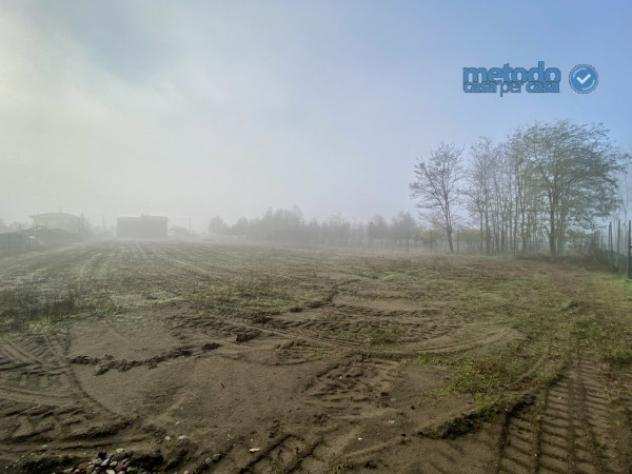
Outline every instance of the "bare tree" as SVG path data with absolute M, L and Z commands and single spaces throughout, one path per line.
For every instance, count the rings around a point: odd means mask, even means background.
M 431 151 L 430 156 L 426 161 L 422 158 L 415 164 L 414 173 L 415 179 L 410 185 L 412 197 L 417 200 L 417 207 L 431 211 L 426 217 L 434 224 L 439 226 L 445 233 L 451 253 L 454 251 L 453 233 L 455 225 L 455 208 L 459 199 L 459 192 L 458 185 L 463 176 L 462 157 L 462 151 L 452 144 L 442 144 L 437 148 Z

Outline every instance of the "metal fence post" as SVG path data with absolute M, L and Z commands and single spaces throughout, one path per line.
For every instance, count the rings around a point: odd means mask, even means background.
M 630 220 L 628 224 L 628 262 L 627 266 L 628 274 L 628 278 L 632 278 L 632 220 Z
M 609 224 L 608 233 L 608 256 L 609 264 L 612 270 L 614 268 L 614 264 L 613 237 L 613 231 L 612 220 Z
M 619 218 L 617 221 L 617 228 L 616 249 L 616 263 L 617 271 L 621 271 L 621 260 L 620 256 L 621 252 L 620 243 L 621 238 L 620 234 L 621 230 L 621 222 Z

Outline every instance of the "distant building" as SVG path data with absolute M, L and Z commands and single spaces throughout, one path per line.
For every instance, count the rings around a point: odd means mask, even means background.
M 117 221 L 117 237 L 121 238 L 142 239 L 161 239 L 167 237 L 167 231 L 168 217 L 158 216 L 141 215 L 140 217 L 119 217 Z
M 57 231 L 63 231 L 72 234 L 82 234 L 86 229 L 85 220 L 81 217 L 65 213 L 44 213 L 31 216 L 35 228 Z

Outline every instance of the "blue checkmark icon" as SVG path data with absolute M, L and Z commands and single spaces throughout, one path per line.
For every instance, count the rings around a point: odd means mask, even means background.
M 593 66 L 584 64 L 574 66 L 569 75 L 569 82 L 571 87 L 576 93 L 583 94 L 587 94 L 593 92 L 596 88 L 599 81 L 599 77 L 597 71 Z

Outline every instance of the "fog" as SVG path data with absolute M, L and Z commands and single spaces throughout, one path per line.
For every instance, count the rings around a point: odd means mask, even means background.
M 269 207 L 299 207 L 306 216 L 321 218 L 340 213 L 354 220 L 414 210 L 408 188 L 415 160 L 443 140 L 465 145 L 481 134 L 500 140 L 516 126 L 536 120 L 565 118 L 606 123 L 621 146 L 630 146 L 632 112 L 620 104 L 632 102 L 630 88 L 620 82 L 631 67 L 628 48 L 604 49 L 607 45 L 629 39 L 630 9 L 620 12 L 573 12 L 575 20 L 598 22 L 599 38 L 577 38 L 568 27 L 568 9 L 550 6 L 546 14 L 515 5 L 533 20 L 530 27 L 523 26 L 524 15 L 505 16 L 499 9 L 469 11 L 465 3 L 446 6 L 441 2 L 397 3 L 391 8 L 360 2 L 69 2 L 2 1 L 0 15 L 0 219 L 26 221 L 32 213 L 64 210 L 113 225 L 116 216 L 146 213 L 170 216 L 171 222 L 184 224 L 191 217 L 194 227 L 203 230 L 212 216 L 219 215 L 230 221 L 263 213 Z M 460 76 L 463 65 L 501 64 L 507 60 L 532 66 L 540 58 L 565 69 L 578 62 L 596 63 L 602 75 L 599 94 L 578 98 L 567 92 L 539 97 L 467 97 L 461 91 Z M 489 21 L 480 26 L 475 19 L 493 15 L 504 41 L 489 43 Z
M 381 0 L 0 0 L 0 474 L 269 473 L 562 472 L 632 472 L 632 1 Z

